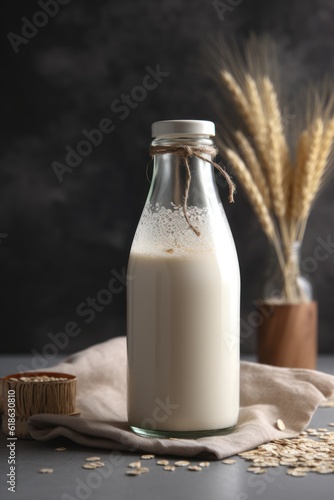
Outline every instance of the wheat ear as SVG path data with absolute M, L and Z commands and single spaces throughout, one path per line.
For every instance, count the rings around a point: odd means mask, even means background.
M 309 133 L 309 148 L 307 158 L 300 172 L 296 172 L 296 175 L 302 175 L 304 179 L 300 181 L 301 187 L 301 191 L 299 195 L 301 199 L 300 213 L 297 216 L 302 220 L 306 218 L 309 212 L 315 193 L 315 175 L 318 159 L 321 153 L 322 142 L 324 126 L 322 118 L 317 118 L 314 123 Z
M 246 164 L 250 172 L 252 177 L 260 192 L 263 198 L 265 204 L 268 209 L 270 209 L 270 195 L 265 176 L 263 172 L 255 151 L 251 144 L 246 137 L 241 131 L 237 131 L 235 134 L 240 150 L 244 158 Z
M 224 70 L 220 72 L 223 81 L 230 93 L 238 111 L 241 116 L 244 120 L 248 128 L 253 135 L 255 134 L 256 130 L 254 130 L 253 116 L 249 108 L 248 102 L 244 95 L 244 94 L 234 77 L 228 71 Z
M 334 139 L 334 119 L 331 119 L 328 123 L 321 140 L 320 151 L 318 159 L 313 170 L 312 177 L 309 186 L 308 203 L 304 208 L 304 212 L 302 212 L 301 223 L 298 229 L 298 234 L 297 238 L 301 241 L 303 239 L 307 223 L 308 216 L 314 201 L 321 188 L 321 184 L 326 173 L 329 158 L 332 150 Z
M 265 137 L 266 129 L 266 125 L 264 113 L 261 99 L 257 85 L 254 79 L 248 74 L 247 74 L 245 78 L 245 82 L 246 94 L 248 98 L 249 105 L 252 115 L 252 120 L 254 131 L 254 136 L 260 140 Z
M 268 115 L 268 148 L 269 164 L 265 163 L 268 169 L 268 174 L 273 201 L 273 208 L 278 218 L 282 218 L 286 212 L 286 201 L 284 187 L 290 180 L 288 178 L 288 166 L 290 167 L 288 160 L 288 150 L 283 129 L 282 118 L 276 93 L 272 83 L 268 77 L 263 77 L 263 97 Z
M 334 138 L 334 119 L 331 119 L 326 125 L 321 144 L 320 153 L 316 167 L 315 171 L 314 190 L 313 194 L 313 198 L 315 197 L 321 184 L 321 182 L 326 171 L 327 164 L 332 150 Z
M 307 130 L 304 130 L 300 135 L 298 141 L 296 159 L 296 165 L 293 171 L 292 181 L 291 185 L 289 205 L 289 219 L 292 226 L 296 220 L 297 220 L 301 211 L 301 199 L 300 194 L 302 190 L 302 185 L 304 180 L 303 175 L 303 169 L 305 164 L 307 160 L 308 150 L 309 135 Z
M 271 218 L 262 196 L 258 188 L 255 184 L 254 181 L 245 164 L 241 158 L 236 152 L 229 148 L 222 148 L 223 152 L 230 163 L 245 191 L 261 224 L 264 231 L 270 240 L 273 240 L 275 236 L 275 229 Z

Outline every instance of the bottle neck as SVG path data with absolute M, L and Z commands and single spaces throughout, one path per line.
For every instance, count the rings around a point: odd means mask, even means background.
M 201 153 L 202 159 L 195 156 L 188 157 L 189 173 L 183 156 L 175 152 L 167 153 L 154 155 L 154 166 L 152 183 L 148 198 L 148 202 L 153 205 L 158 204 L 170 208 L 170 205 L 181 206 L 183 205 L 188 183 L 189 186 L 188 206 L 195 206 L 201 208 L 207 207 L 209 205 L 220 203 L 219 197 L 212 165 L 205 159 L 212 160 L 212 155 L 205 152 Z M 152 146 L 171 148 L 171 151 L 177 147 L 188 146 L 193 148 L 205 146 L 214 147 L 214 143 L 210 138 L 203 136 L 204 137 L 164 138 L 157 139 L 152 142 Z

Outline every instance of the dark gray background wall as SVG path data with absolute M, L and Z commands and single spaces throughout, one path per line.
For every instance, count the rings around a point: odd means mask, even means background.
M 0 260 L 1 348 L 3 352 L 41 352 L 52 336 L 64 330 L 69 321 L 76 321 L 81 331 L 59 346 L 58 352 L 72 351 L 125 332 L 125 293 L 122 281 L 132 239 L 148 190 L 145 173 L 151 122 L 161 119 L 195 118 L 216 120 L 216 110 L 210 103 L 211 84 L 199 66 L 200 44 L 209 37 L 234 34 L 240 41 L 252 32 L 270 32 L 279 44 L 283 78 L 292 94 L 305 80 L 320 78 L 324 72 L 334 74 L 334 4 L 329 0 L 225 0 L 218 15 L 217 3 L 210 0 L 103 0 L 92 2 L 88 0 L 45 1 L 52 15 L 35 15 L 42 8 L 37 1 L 7 1 L 3 18 L 2 83 L 4 87 L 1 94 L 2 124 L 0 219 Z M 258 298 L 269 249 L 256 220 L 240 189 L 234 207 L 226 204 L 226 191 L 222 190 L 222 195 L 239 254 L 242 276 L 242 318 L 247 325 L 254 300 Z M 331 253 L 327 260 L 318 264 L 311 277 L 320 306 L 320 351 L 334 351 L 334 302 L 334 257 Z M 333 182 L 322 195 L 311 218 L 303 251 L 304 257 L 313 255 L 319 237 L 325 239 L 333 234 L 334 190 Z M 56 161 L 64 164 L 68 146 L 75 149 L 84 136 L 82 130 L 96 128 L 104 117 L 113 122 L 114 130 L 103 135 L 103 139 L 72 171 L 64 173 L 62 183 L 58 179 L 51 165 Z M 112 302 L 93 316 L 77 316 L 77 307 L 107 285 L 113 271 L 118 293 L 114 294 Z M 143 100 L 120 111 L 118 100 L 142 83 L 146 73 L 158 67 L 165 75 L 155 89 L 148 90 Z M 255 337 L 252 326 L 243 328 L 242 350 L 254 349 Z M 45 26 L 25 28 L 22 40 L 23 18 Z

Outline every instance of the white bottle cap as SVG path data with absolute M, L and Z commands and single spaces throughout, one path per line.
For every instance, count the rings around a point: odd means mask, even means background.
M 168 137 L 190 136 L 197 135 L 215 136 L 215 125 L 212 121 L 196 120 L 166 120 L 152 123 L 152 137 L 157 137 L 161 136 Z

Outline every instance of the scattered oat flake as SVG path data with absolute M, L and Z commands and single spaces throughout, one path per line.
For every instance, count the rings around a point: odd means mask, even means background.
M 149 471 L 150 470 L 146 467 L 140 467 L 134 470 L 138 471 L 136 472 L 143 473 L 148 473 Z
M 244 459 L 251 461 L 248 471 L 258 473 L 257 470 L 268 467 L 286 466 L 288 475 L 299 477 L 305 477 L 309 472 L 321 474 L 327 474 L 334 473 L 334 432 L 331 432 L 324 428 L 315 429 L 309 428 L 304 434 L 293 438 L 285 439 L 278 439 L 266 444 L 259 446 L 255 449 L 238 454 Z
M 99 461 L 102 459 L 99 457 L 87 457 L 85 460 L 88 462 L 94 462 Z
M 297 470 L 298 469 L 288 469 L 287 472 L 287 474 L 295 477 L 304 477 L 306 476 L 306 472 Z
M 222 460 L 222 463 L 227 464 L 235 464 L 236 462 L 236 460 L 232 459 L 226 459 Z
M 199 465 L 201 467 L 208 467 L 210 466 L 210 462 L 204 461 L 205 462 L 200 462 Z
M 173 471 L 175 470 L 175 466 L 171 465 L 167 465 L 163 467 L 163 470 L 168 471 Z
M 96 467 L 96 468 L 100 468 L 105 466 L 105 463 L 101 461 L 96 461 L 98 462 L 92 462 L 90 463 Z
M 282 419 L 278 419 L 276 423 L 278 429 L 282 431 L 284 431 L 286 427 Z
M 282 462 L 284 461 L 286 463 L 293 463 L 298 462 L 298 458 L 295 456 L 290 456 L 292 457 L 287 456 L 287 458 L 286 456 Z
M 330 423 L 327 425 L 334 427 L 334 423 Z
M 142 473 L 135 469 L 132 470 L 128 470 L 126 471 L 126 475 L 131 476 L 140 476 L 141 474 Z
M 95 469 L 98 467 L 94 464 L 96 463 L 91 462 L 93 463 L 86 463 L 82 465 L 82 468 L 87 469 Z
M 141 467 L 141 462 L 139 461 L 135 461 L 137 462 L 130 462 L 132 463 L 128 464 L 128 467 L 133 468 L 137 468 Z
M 199 466 L 195 465 L 189 465 L 188 468 L 188 470 L 193 471 L 200 471 L 203 469 Z
M 190 465 L 190 462 L 188 461 L 176 461 L 174 465 L 178 467 L 184 467 Z
M 259 468 L 253 468 L 253 470 L 251 472 L 255 474 L 262 474 L 267 472 L 267 469 L 266 468 L 262 468 L 258 467 Z
M 142 455 L 141 458 L 141 459 L 146 460 L 152 459 L 156 457 L 155 456 L 154 454 L 144 454 L 146 455 Z
M 136 476 L 150 472 L 149 471 L 149 469 L 145 467 L 139 467 L 131 470 L 127 470 L 125 475 Z
M 155 463 L 158 465 L 160 465 L 165 466 L 169 464 L 169 461 L 167 460 L 162 459 L 160 460 L 159 460 Z
M 38 471 L 39 473 L 48 474 L 53 473 L 54 469 L 52 468 L 43 468 Z
M 59 447 L 55 449 L 55 451 L 60 452 L 66 451 L 68 449 L 65 447 Z

